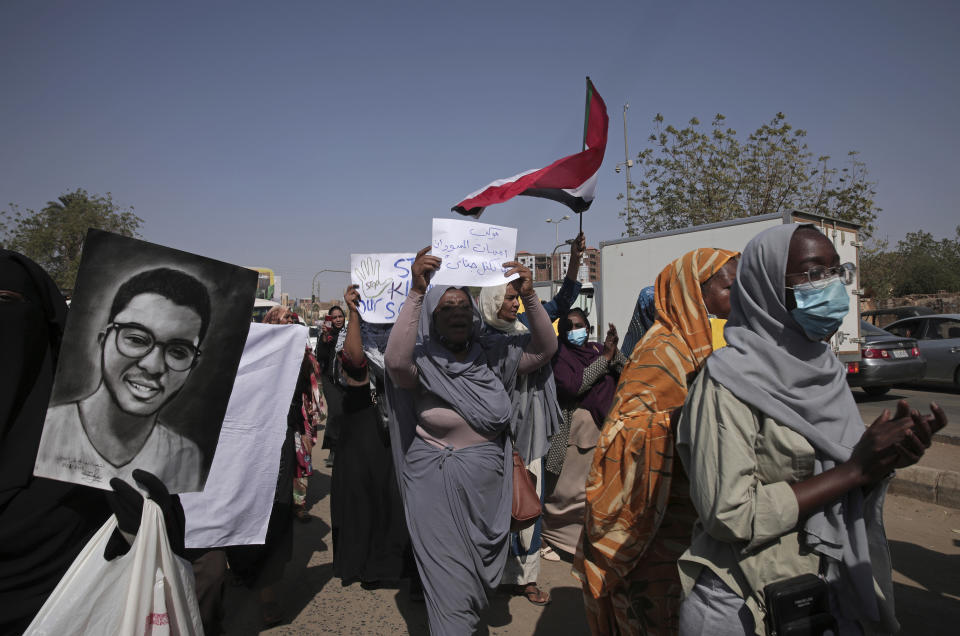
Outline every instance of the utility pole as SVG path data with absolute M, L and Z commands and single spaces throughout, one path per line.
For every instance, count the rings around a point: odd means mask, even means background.
M 631 199 L 631 188 L 630 169 L 633 164 L 633 160 L 629 157 L 626 113 L 630 103 L 625 103 L 623 107 L 624 146 L 625 150 L 625 162 L 616 164 L 615 172 L 619 173 L 621 165 L 625 168 L 626 188 L 626 218 L 629 223 L 629 218 Z

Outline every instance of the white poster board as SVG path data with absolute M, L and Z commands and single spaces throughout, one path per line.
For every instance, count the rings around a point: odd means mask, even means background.
M 515 260 L 517 232 L 516 228 L 460 220 L 433 218 L 431 255 L 442 258 L 441 267 L 430 282 L 435 285 L 476 286 L 495 286 L 517 278 L 517 274 L 505 279 L 502 263 Z
M 252 322 L 230 396 L 209 478 L 202 492 L 181 494 L 180 498 L 185 512 L 185 545 L 189 548 L 206 548 L 264 543 L 276 489 L 281 451 L 287 428 L 287 417 L 303 358 L 307 329 L 300 325 L 268 325 Z
M 409 291 L 412 279 L 411 274 L 411 267 L 416 255 L 412 253 L 387 253 L 385 254 L 351 254 L 351 283 L 358 285 L 361 298 L 358 308 L 364 321 L 370 323 L 394 323 Z

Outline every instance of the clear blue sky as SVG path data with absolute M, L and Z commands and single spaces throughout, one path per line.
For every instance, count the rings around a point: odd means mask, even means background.
M 430 220 L 488 181 L 545 165 L 580 148 L 585 76 L 591 75 L 611 114 L 610 137 L 597 200 L 583 219 L 590 245 L 620 236 L 617 195 L 625 187 L 613 164 L 623 160 L 622 106 L 627 101 L 631 155 L 641 148 L 657 111 L 673 124 L 723 113 L 744 134 L 783 110 L 793 125 L 807 129 L 811 151 L 838 157 L 857 149 L 878 186 L 879 235 L 895 240 L 918 228 L 949 237 L 960 220 L 956 153 L 960 150 L 960 37 L 956 35 L 960 6 L 952 1 L 745 2 L 627 0 L 614 2 L 318 2 L 165 1 L 161 2 L 7 0 L 0 4 L 0 200 L 33 209 L 76 187 L 113 196 L 145 219 L 142 235 L 148 240 L 239 264 L 272 266 L 292 295 L 309 295 L 312 276 L 320 269 L 348 269 L 350 252 L 413 251 L 430 242 Z M 488 209 L 481 220 L 518 226 L 520 249 L 549 251 L 555 230 L 543 221 L 567 213 L 559 204 L 522 197 Z M 321 275 L 321 298 L 339 297 L 347 277 Z M 572 220 L 561 225 L 561 235 L 574 235 Z

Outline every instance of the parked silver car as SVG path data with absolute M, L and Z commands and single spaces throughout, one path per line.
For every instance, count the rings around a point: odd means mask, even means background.
M 917 340 L 920 351 L 927 363 L 926 371 L 921 381 L 928 383 L 952 385 L 955 389 L 960 389 L 960 314 L 936 314 L 903 319 L 887 325 L 886 330 L 896 335 L 913 338 Z
M 853 366 L 848 363 L 847 381 L 850 387 L 860 387 L 869 395 L 882 395 L 890 391 L 891 385 L 914 382 L 923 378 L 926 366 L 915 339 L 895 335 L 861 320 L 861 333 L 865 341 L 861 349 L 861 359 L 858 365 Z

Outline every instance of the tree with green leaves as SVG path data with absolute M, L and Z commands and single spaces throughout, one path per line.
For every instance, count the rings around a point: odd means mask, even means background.
M 630 206 L 619 212 L 626 225 L 625 235 L 636 235 L 795 209 L 859 223 L 868 237 L 872 233 L 879 209 L 874 204 L 874 184 L 868 180 L 866 167 L 855 151 L 848 152 L 845 165 L 836 168 L 828 155 L 814 156 L 804 141 L 806 131 L 792 127 L 782 112 L 741 141 L 736 130 L 725 126 L 725 118 L 721 113 L 715 116 L 707 131 L 695 117 L 682 130 L 665 123 L 660 113 L 655 118 L 655 132 L 648 137 L 649 145 L 638 153 L 639 180 L 631 185 Z
M 61 288 L 70 289 L 74 286 L 83 245 L 88 229 L 95 228 L 133 237 L 139 236 L 138 231 L 144 221 L 133 213 L 133 208 L 123 209 L 114 202 L 111 194 L 90 196 L 83 188 L 62 195 L 55 201 L 49 201 L 41 211 L 28 210 L 22 212 L 17 205 L 10 204 L 10 209 L 0 211 L 0 247 L 20 252 L 32 259 L 44 268 Z
M 911 232 L 898 242 L 895 250 L 889 251 L 887 241 L 878 241 L 861 253 L 861 282 L 867 296 L 880 299 L 918 294 L 934 294 L 941 291 L 954 292 L 960 291 L 960 226 L 957 226 L 955 237 L 935 240 L 932 234 L 922 231 Z
M 859 261 L 860 285 L 863 289 L 866 297 L 880 300 L 892 297 L 897 282 L 900 259 L 896 253 L 889 251 L 889 241 L 885 239 L 879 239 L 866 243 L 859 253 Z

